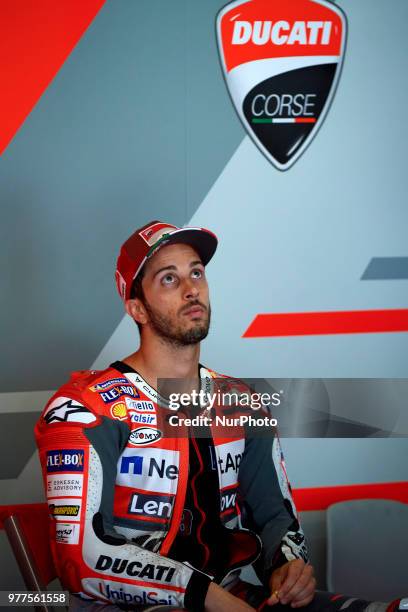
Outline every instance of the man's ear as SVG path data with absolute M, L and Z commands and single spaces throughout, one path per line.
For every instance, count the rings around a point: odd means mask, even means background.
M 130 299 L 125 301 L 125 308 L 128 315 L 138 323 L 143 324 L 147 323 L 148 319 L 148 315 L 143 303 L 139 298 Z

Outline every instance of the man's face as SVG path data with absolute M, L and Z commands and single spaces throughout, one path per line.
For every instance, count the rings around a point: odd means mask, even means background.
M 142 284 L 145 299 L 143 304 L 146 312 L 148 324 L 157 335 L 177 346 L 184 346 L 198 343 L 207 336 L 209 328 L 211 311 L 209 301 L 209 293 L 204 267 L 197 253 L 191 246 L 184 244 L 174 244 L 163 247 L 145 263 L 145 272 Z

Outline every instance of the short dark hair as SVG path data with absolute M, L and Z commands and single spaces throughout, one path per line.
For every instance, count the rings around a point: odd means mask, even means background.
M 143 280 L 145 272 L 144 265 L 141 270 L 134 280 L 131 287 L 130 295 L 130 299 L 136 299 L 136 298 L 141 300 L 144 305 L 145 301 L 145 297 L 142 285 Z M 140 335 L 142 330 L 142 325 L 136 321 L 138 327 Z

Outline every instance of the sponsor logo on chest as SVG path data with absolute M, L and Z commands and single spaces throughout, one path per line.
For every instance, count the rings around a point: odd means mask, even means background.
M 98 392 L 105 391 L 115 386 L 120 385 L 124 385 L 129 384 L 129 382 L 126 378 L 122 377 L 118 377 L 120 378 L 116 378 L 108 380 L 104 382 L 98 383 L 90 387 L 90 390 L 94 392 Z
M 142 412 L 151 412 L 149 413 L 155 412 L 155 407 L 153 402 L 151 401 L 135 400 L 131 398 L 125 398 L 126 404 L 129 410 L 132 410 Z
M 167 606 L 176 605 L 177 601 L 173 595 L 156 587 L 148 588 L 144 588 L 112 580 L 108 581 L 106 580 L 102 581 L 94 578 L 84 578 L 82 582 L 84 590 L 106 599 L 114 603 L 129 604 L 140 606 L 165 605 Z
M 217 467 L 221 489 L 236 484 L 238 480 L 238 473 L 244 450 L 245 440 L 241 439 L 219 445 L 215 445 L 212 459 L 213 463 L 213 467 Z
M 132 577 L 136 577 L 141 580 L 150 581 L 158 581 L 170 583 L 175 572 L 175 568 L 166 564 L 164 558 L 162 564 L 144 563 L 140 561 L 132 561 L 128 559 L 124 559 L 117 557 L 111 557 L 107 555 L 100 555 L 95 566 L 95 570 L 102 572 L 106 572 L 109 574 L 117 574 Z
M 131 451 L 127 449 L 118 461 L 116 484 L 122 486 L 154 492 L 165 493 L 174 493 L 176 489 L 179 472 L 179 452 L 162 449 L 142 449 Z
M 157 425 L 157 418 L 155 414 L 147 414 L 143 413 L 131 412 L 129 416 L 130 416 L 130 420 L 132 423 L 143 424 L 153 425 Z
M 236 488 L 232 488 L 234 489 L 228 489 L 221 492 L 221 512 L 225 512 L 233 508 L 235 508 L 237 492 L 236 493 Z
M 131 496 L 128 513 L 134 515 L 141 517 L 145 517 L 170 518 L 173 508 L 174 496 L 168 496 L 138 493 L 131 494 Z
M 126 420 L 127 416 L 127 409 L 125 404 L 121 401 L 119 401 L 112 405 L 110 409 L 111 415 L 114 418 L 120 420 Z
M 135 387 L 129 384 L 120 384 L 122 385 L 117 385 L 108 390 L 99 392 L 99 394 L 104 403 L 108 404 L 117 400 L 123 396 L 129 396 L 135 398 L 139 398 L 140 394 Z
M 145 446 L 157 442 L 162 436 L 162 432 L 156 428 L 150 427 L 140 427 L 135 429 L 131 432 L 129 436 L 128 443 L 133 446 Z

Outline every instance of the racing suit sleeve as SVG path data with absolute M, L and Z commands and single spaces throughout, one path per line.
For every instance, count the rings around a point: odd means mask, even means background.
M 84 598 L 96 599 L 129 607 L 144 605 L 178 605 L 194 611 L 204 609 L 204 601 L 211 578 L 198 570 L 159 554 L 160 542 L 148 543 L 149 533 L 143 542 L 134 543 L 131 528 L 124 535 L 114 528 L 114 494 L 118 460 L 127 443 L 130 429 L 127 423 L 98 414 L 84 404 L 81 398 L 55 396 L 39 420 L 35 431 L 51 518 L 50 523 L 51 548 L 58 575 L 66 589 Z
M 248 526 L 253 528 L 260 536 L 263 546 L 261 557 L 254 567 L 263 583 L 267 584 L 272 571 L 288 561 L 300 558 L 307 562 L 308 558 L 304 535 L 299 522 L 284 464 L 284 459 L 277 433 L 265 437 L 250 437 L 250 433 L 246 437 L 245 448 L 239 471 L 239 487 L 240 495 L 244 502 L 244 508 L 247 518 Z

